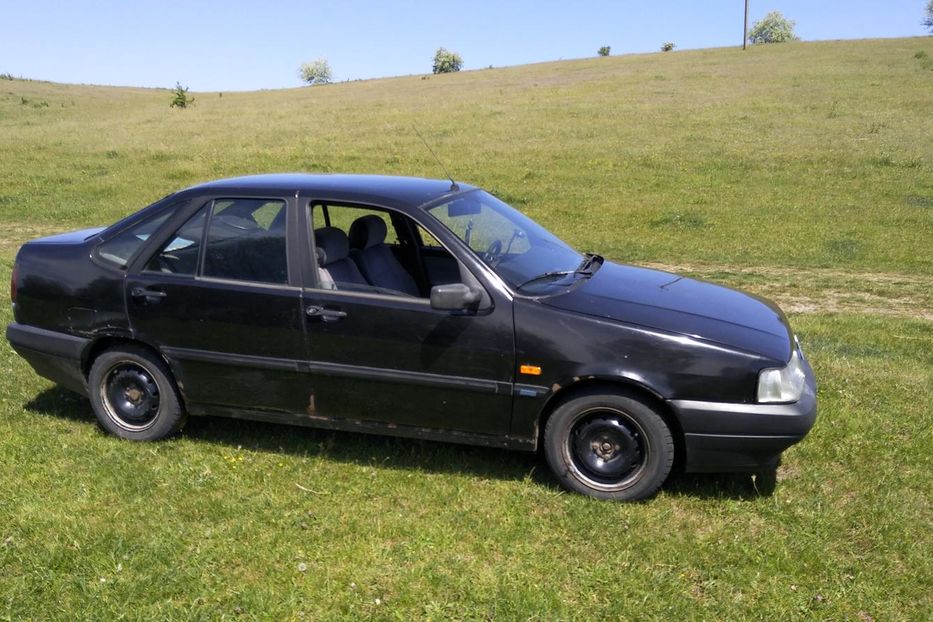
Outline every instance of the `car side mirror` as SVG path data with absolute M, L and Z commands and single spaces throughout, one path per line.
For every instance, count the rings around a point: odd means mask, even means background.
M 462 283 L 451 283 L 432 287 L 430 293 L 430 302 L 431 308 L 438 310 L 453 311 L 461 311 L 474 307 L 480 302 L 482 295 L 478 289 L 472 288 Z

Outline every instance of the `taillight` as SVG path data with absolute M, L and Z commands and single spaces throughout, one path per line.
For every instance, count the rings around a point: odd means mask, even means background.
M 10 298 L 12 303 L 16 303 L 17 290 L 18 268 L 18 262 L 14 262 L 11 276 L 10 291 Z

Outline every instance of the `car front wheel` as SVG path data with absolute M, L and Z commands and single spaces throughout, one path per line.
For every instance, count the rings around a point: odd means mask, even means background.
M 185 424 L 186 414 L 179 399 L 171 373 L 163 361 L 146 349 L 131 344 L 103 352 L 94 360 L 88 378 L 88 388 L 92 407 L 101 426 L 107 431 L 119 437 L 131 440 L 147 441 L 161 439 L 176 433 Z
M 547 422 L 544 438 L 545 454 L 550 467 L 562 484 L 568 489 L 602 499 L 629 501 L 646 498 L 655 493 L 670 473 L 674 456 L 674 445 L 670 430 L 660 415 L 641 398 L 620 393 L 586 392 L 559 405 Z

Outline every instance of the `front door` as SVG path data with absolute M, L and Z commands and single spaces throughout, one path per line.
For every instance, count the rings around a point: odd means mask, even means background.
M 343 241 L 339 239 L 358 217 L 380 211 L 378 207 L 364 210 L 352 206 L 329 205 L 327 223 L 317 222 L 312 225 L 320 230 L 329 222 L 327 237 L 332 246 L 319 254 L 322 271 L 314 274 L 304 292 L 309 358 L 315 414 L 323 417 L 368 421 L 393 425 L 506 436 L 510 426 L 514 356 L 511 302 L 505 300 L 470 315 L 432 309 L 425 291 L 417 295 L 397 293 L 383 284 L 363 281 L 360 274 L 384 274 L 386 266 L 365 266 L 358 274 L 348 262 L 359 261 L 360 248 L 343 250 Z M 392 228 L 407 216 L 384 209 L 390 239 L 402 238 L 411 227 Z M 399 252 L 378 253 L 371 246 L 365 251 L 388 262 Z M 312 205 L 301 212 L 306 227 L 311 227 Z M 411 272 L 412 265 L 400 267 Z
M 299 369 L 306 358 L 303 309 L 300 285 L 289 281 L 286 223 L 291 201 L 258 197 L 236 197 L 208 199 L 152 256 L 135 262 L 126 280 L 126 302 L 131 324 L 138 338 L 158 348 L 171 363 L 190 412 L 196 414 L 240 409 L 296 413 L 307 409 L 306 374 Z

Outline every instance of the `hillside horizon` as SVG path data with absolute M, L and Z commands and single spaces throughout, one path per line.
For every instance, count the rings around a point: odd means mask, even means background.
M 153 86 L 126 84 L 112 84 L 56 81 L 35 77 L 16 75 L 0 72 L 6 79 L 66 86 L 78 86 L 108 88 L 170 91 L 174 89 L 174 85 L 164 86 Z M 455 73 L 463 74 L 496 70 L 509 70 L 580 62 L 600 58 L 595 56 L 573 57 L 510 65 L 500 65 L 471 68 L 467 67 Z M 933 35 L 905 37 L 880 37 L 849 39 L 825 39 L 787 42 L 782 44 L 769 44 L 749 45 L 749 49 L 766 45 L 788 45 L 795 46 L 815 44 L 887 41 L 921 41 L 931 39 Z M 666 54 L 684 54 L 694 52 L 723 51 L 733 50 L 742 52 L 741 45 L 698 48 L 678 48 L 668 52 L 656 51 L 613 54 L 606 58 L 623 58 L 650 57 Z M 439 74 L 424 72 L 365 78 L 353 78 L 335 81 L 326 85 L 315 85 L 321 87 L 363 82 L 373 82 L 425 76 L 432 77 Z M 309 88 L 308 85 L 300 84 L 296 86 L 286 86 L 274 88 L 214 90 L 189 90 L 191 95 L 210 93 L 258 93 L 286 91 Z M 181 80 L 182 86 L 188 86 Z

